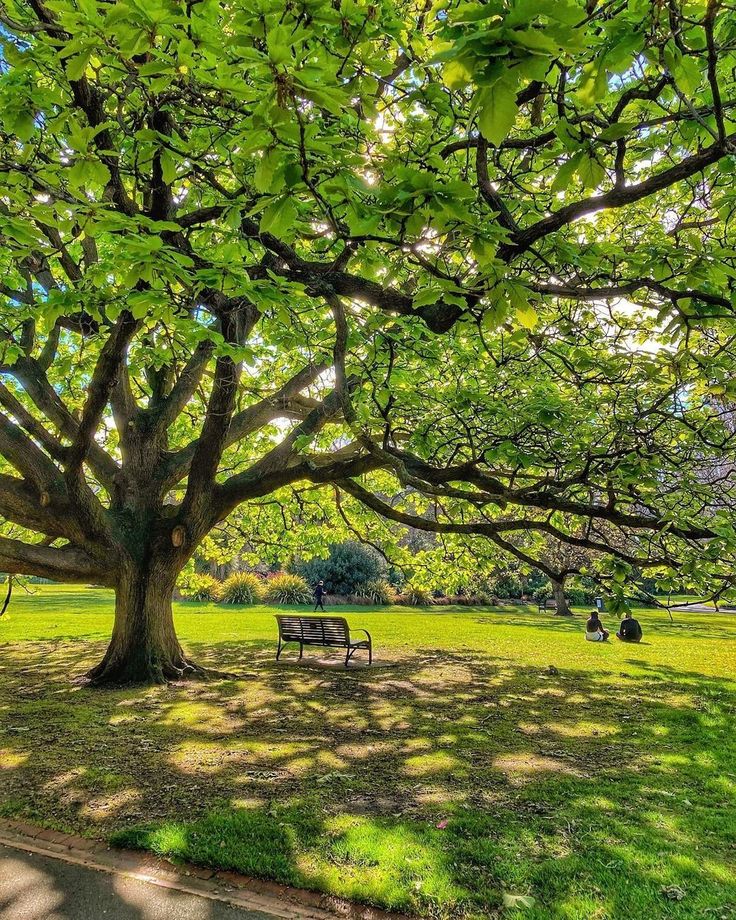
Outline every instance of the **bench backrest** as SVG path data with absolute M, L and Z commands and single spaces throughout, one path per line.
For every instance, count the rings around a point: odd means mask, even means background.
M 339 617 L 304 617 L 293 615 L 276 615 L 282 640 L 326 645 L 335 644 L 343 645 L 349 641 L 349 629 L 346 619 Z
M 557 604 L 554 599 L 548 599 L 541 603 L 540 602 L 540 607 L 549 608 L 556 608 Z

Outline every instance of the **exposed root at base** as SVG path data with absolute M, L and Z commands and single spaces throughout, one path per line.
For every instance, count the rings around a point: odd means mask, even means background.
M 92 687 L 117 687 L 135 685 L 162 685 L 187 681 L 231 680 L 240 678 L 236 673 L 209 668 L 181 659 L 178 663 L 152 664 L 144 667 L 125 664 L 112 664 L 104 661 L 74 681 L 80 685 Z

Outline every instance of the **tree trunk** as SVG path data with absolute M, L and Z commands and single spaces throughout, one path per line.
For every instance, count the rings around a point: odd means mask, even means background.
M 164 683 L 171 680 L 205 675 L 205 670 L 195 665 L 187 659 L 177 639 L 173 621 L 172 598 L 177 572 L 169 565 L 152 563 L 139 567 L 131 563 L 124 565 L 116 590 L 115 619 L 111 641 L 102 662 L 86 674 L 92 684 Z
M 565 595 L 564 584 L 564 580 L 562 581 L 551 580 L 556 607 L 555 616 L 573 616 L 572 612 L 569 606 Z

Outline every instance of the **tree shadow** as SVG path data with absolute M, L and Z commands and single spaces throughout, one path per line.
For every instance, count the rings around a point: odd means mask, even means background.
M 432 914 L 490 916 L 501 907 L 504 891 L 534 895 L 538 905 L 525 911 L 531 917 L 625 916 L 692 917 L 736 905 L 733 857 L 736 844 L 736 743 L 733 729 L 736 698 L 732 682 L 629 658 L 637 674 L 598 674 L 578 668 L 534 668 L 484 654 L 459 654 L 421 647 L 389 669 L 316 670 L 273 659 L 273 642 L 234 642 L 189 646 L 198 660 L 244 674 L 242 680 L 101 692 L 69 684 L 68 674 L 81 672 L 103 652 L 101 643 L 84 646 L 57 640 L 1 649 L 3 731 L 0 735 L 4 812 L 66 829 L 107 836 L 173 856 L 350 896 L 387 907 Z M 682 902 L 667 900 L 661 889 L 675 885 L 687 893 Z

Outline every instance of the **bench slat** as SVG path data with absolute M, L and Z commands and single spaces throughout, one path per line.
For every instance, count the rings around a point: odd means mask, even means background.
M 321 645 L 335 647 L 349 647 L 350 643 L 349 628 L 346 619 L 335 617 L 302 617 L 291 615 L 276 615 L 282 640 L 287 641 L 297 641 L 305 645 Z

